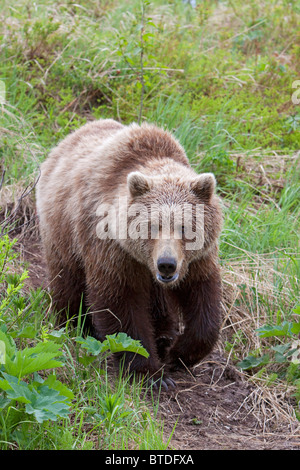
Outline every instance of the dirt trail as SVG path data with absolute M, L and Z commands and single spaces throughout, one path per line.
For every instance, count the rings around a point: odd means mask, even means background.
M 164 422 L 165 437 L 169 436 L 176 422 L 177 424 L 170 445 L 177 450 L 224 449 L 291 449 L 299 450 L 300 446 L 300 431 L 299 422 L 292 418 L 293 413 L 287 413 L 292 406 L 285 397 L 281 398 L 282 408 L 272 400 L 272 393 L 251 383 L 241 372 L 228 361 L 223 352 L 221 335 L 220 342 L 215 351 L 191 371 L 182 371 L 174 373 L 173 377 L 177 384 L 176 390 L 169 392 L 162 392 L 160 398 L 160 414 Z M 24 237 L 20 245 L 24 260 L 28 262 L 30 286 L 35 287 L 46 286 L 45 265 L 43 261 L 39 241 L 36 236 Z
M 183 450 L 217 450 L 246 449 L 250 450 L 261 449 L 300 449 L 300 434 L 296 424 L 292 430 L 290 425 L 279 416 L 278 420 L 266 424 L 267 418 L 262 410 L 257 407 L 257 401 L 261 392 L 241 377 L 238 370 L 227 363 L 220 353 L 215 352 L 199 365 L 194 368 L 195 377 L 191 377 L 188 372 L 179 374 L 175 377 L 177 381 L 177 390 L 168 397 L 163 396 L 161 400 L 161 411 L 165 421 L 167 430 L 171 430 L 171 426 L 178 420 L 171 444 L 176 448 Z M 270 410 L 269 417 L 273 416 Z

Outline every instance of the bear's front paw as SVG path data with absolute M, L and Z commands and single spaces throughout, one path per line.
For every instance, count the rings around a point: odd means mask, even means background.
M 167 392 L 169 388 L 174 389 L 176 388 L 176 382 L 171 378 L 167 376 L 161 376 L 159 377 L 153 377 L 149 378 L 147 382 L 149 386 L 155 390 L 159 390 L 162 388 L 166 390 Z

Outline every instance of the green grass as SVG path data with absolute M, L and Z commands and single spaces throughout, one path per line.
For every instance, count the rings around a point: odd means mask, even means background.
M 236 277 L 237 298 L 231 312 L 242 311 L 253 334 L 233 328 L 227 344 L 234 344 L 234 355 L 237 363 L 259 347 L 261 354 L 270 347 L 270 339 L 257 338 L 254 329 L 267 323 L 277 324 L 294 318 L 292 311 L 299 301 L 300 258 L 299 253 L 299 161 L 296 157 L 300 140 L 300 106 L 292 102 L 293 82 L 300 79 L 299 12 L 298 1 L 200 1 L 196 10 L 178 0 L 169 3 L 161 0 L 122 2 L 118 0 L 107 2 L 84 1 L 79 4 L 65 1 L 44 0 L 35 5 L 22 0 L 13 6 L 7 1 L 2 2 L 1 19 L 0 79 L 5 85 L 5 103 L 0 106 L 0 176 L 5 168 L 4 188 L 24 187 L 36 177 L 39 165 L 54 145 L 70 132 L 92 118 L 115 118 L 126 124 L 141 118 L 171 130 L 184 146 L 193 167 L 198 171 L 214 171 L 218 181 L 218 190 L 224 205 L 224 228 L 220 243 L 220 254 L 226 284 L 232 286 L 231 277 Z M 57 372 L 59 379 L 71 389 L 75 398 L 68 418 L 39 424 L 20 409 L 1 411 L 1 448 L 140 448 L 161 449 L 168 445 L 168 437 L 163 434 L 163 426 L 157 419 L 157 405 L 151 410 L 141 396 L 140 384 L 131 387 L 120 379 L 114 384 L 92 364 L 86 367 L 78 362 L 73 332 L 69 329 L 63 348 L 64 366 Z M 8 276 L 1 284 L 2 322 L 20 330 L 29 320 L 36 335 L 33 339 L 21 338 L 17 347 L 26 347 L 26 343 L 44 341 L 48 333 L 54 330 L 54 319 L 45 316 L 50 301 L 44 292 L 15 292 L 15 301 L 7 305 L 7 286 L 13 284 Z M 286 380 L 275 368 L 264 371 L 266 382 L 277 373 L 276 380 Z M 19 260 L 10 260 L 11 273 L 22 272 Z M 110 409 L 116 418 L 110 419 Z

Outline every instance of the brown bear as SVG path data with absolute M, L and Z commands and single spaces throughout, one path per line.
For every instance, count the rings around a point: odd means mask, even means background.
M 169 132 L 149 124 L 124 126 L 113 120 L 108 119 L 88 123 L 64 139 L 50 154 L 41 167 L 41 176 L 37 186 L 37 207 L 42 242 L 46 258 L 54 301 L 58 310 L 69 309 L 69 315 L 77 316 L 83 296 L 85 306 L 90 317 L 94 336 L 102 341 L 106 335 L 124 331 L 131 337 L 139 340 L 149 353 L 149 358 L 129 353 L 125 355 L 125 364 L 130 371 L 160 377 L 164 365 L 177 366 L 193 366 L 211 351 L 218 337 L 220 322 L 220 273 L 218 261 L 218 238 L 221 230 L 222 216 L 219 200 L 215 194 L 215 177 L 210 173 L 196 174 L 192 169 L 182 146 Z

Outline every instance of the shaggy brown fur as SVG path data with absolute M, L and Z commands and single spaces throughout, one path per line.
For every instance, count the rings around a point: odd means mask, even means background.
M 184 150 L 171 134 L 150 124 L 124 126 L 112 120 L 101 120 L 86 125 L 69 136 L 53 150 L 41 167 L 41 176 L 37 189 L 37 206 L 40 222 L 40 229 L 55 302 L 58 310 L 69 308 L 70 314 L 77 316 L 83 293 L 86 307 L 90 308 L 94 335 L 102 341 L 107 334 L 123 331 L 135 339 L 139 339 L 150 354 L 148 359 L 138 355 L 127 354 L 126 361 L 131 371 L 154 374 L 165 364 L 192 366 L 210 352 L 218 337 L 220 318 L 220 277 L 218 264 L 217 241 L 220 232 L 222 218 L 218 199 L 214 194 L 215 180 L 212 174 L 197 175 L 190 167 Z M 147 208 L 154 207 L 159 221 L 164 214 L 171 220 L 171 210 L 188 202 L 193 208 L 200 203 L 204 204 L 204 243 L 202 249 L 186 250 L 186 238 L 178 239 L 175 235 L 180 228 L 171 223 L 171 233 L 168 239 L 99 238 L 97 228 L 100 218 L 98 210 L 100 204 L 109 204 L 116 208 L 116 215 L 122 215 L 127 209 L 118 201 L 127 197 L 129 209 L 136 202 Z M 161 276 L 158 268 L 161 258 L 175 260 L 173 276 Z M 184 331 L 179 334 L 179 317 L 183 319 Z M 140 219 L 140 227 L 149 224 L 149 218 Z M 157 224 L 156 231 L 161 234 L 161 225 Z M 198 224 L 193 219 L 194 229 Z M 131 214 L 129 222 L 135 219 Z

